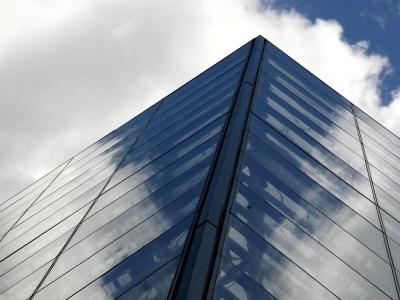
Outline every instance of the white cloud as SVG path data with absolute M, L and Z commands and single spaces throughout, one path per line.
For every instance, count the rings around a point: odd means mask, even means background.
M 375 116 L 396 132 L 400 134 L 400 90 L 392 92 L 394 100 L 389 107 L 382 108 L 379 100 L 381 77 L 390 67 L 387 58 L 369 53 L 367 43 L 362 41 L 352 46 L 342 38 L 343 29 L 337 21 L 319 20 L 313 22 L 295 11 L 281 11 L 271 6 L 262 9 L 258 0 L 186 1 L 182 0 L 168 1 L 82 0 L 68 1 L 44 0 L 20 1 L 10 1 L 0 3 L 0 129 L 0 197 L 4 198 L 32 181 L 98 138 L 127 120 L 258 34 L 262 34 L 348 98 Z

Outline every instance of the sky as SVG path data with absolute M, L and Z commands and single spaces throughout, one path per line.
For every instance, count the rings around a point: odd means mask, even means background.
M 136 115 L 260 33 L 351 101 L 366 111 L 394 132 L 400 135 L 400 63 L 398 34 L 400 27 L 400 0 L 354 0 L 350 1 L 282 0 L 153 0 L 139 1 L 117 0 L 0 0 L 0 201 L 3 201 L 48 172 L 87 146 Z

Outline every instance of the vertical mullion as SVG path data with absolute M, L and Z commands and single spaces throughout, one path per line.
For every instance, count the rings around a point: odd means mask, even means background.
M 48 275 L 62 254 L 85 219 L 92 209 L 112 178 L 119 169 L 122 164 L 132 148 L 135 146 L 138 141 L 143 135 L 146 129 L 151 121 L 154 117 L 164 101 L 161 100 L 156 108 L 152 114 L 148 119 L 145 124 L 140 133 L 133 141 L 127 150 L 122 158 L 117 165 L 113 172 L 109 177 L 102 188 L 97 196 L 92 202 L 78 224 L 77 224 L 67 240 L 57 255 L 52 262 L 50 266 L 33 292 L 29 298 L 29 300 L 33 299 L 35 295 L 39 290 L 46 279 Z
M 248 57 L 237 92 L 228 115 L 214 159 L 209 171 L 207 181 L 204 187 L 197 211 L 175 276 L 167 299 L 189 299 L 194 300 L 204 298 L 208 291 L 208 286 L 212 273 L 226 213 L 227 206 L 236 170 L 252 102 L 255 86 L 265 42 L 264 38 L 260 36 L 251 41 L 251 46 Z
M 388 256 L 390 265 L 394 279 L 398 299 L 400 299 L 400 287 L 394 263 L 392 256 L 383 220 L 380 210 L 380 208 L 376 193 L 375 191 L 373 179 L 370 171 L 369 164 L 362 137 L 353 103 L 351 107 L 357 131 L 365 162 L 368 175 L 373 196 L 378 217 L 382 232 L 383 236 L 384 242 Z

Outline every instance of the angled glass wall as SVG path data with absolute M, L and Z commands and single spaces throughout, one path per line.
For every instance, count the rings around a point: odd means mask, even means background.
M 323 83 L 271 44 L 267 43 L 260 69 L 259 77 L 249 118 L 243 152 L 238 167 L 238 177 L 233 186 L 229 215 L 226 222 L 216 282 L 213 294 L 215 299 L 398 299 L 391 261 L 400 266 L 398 236 L 400 228 L 396 218 L 398 191 L 396 172 L 396 153 L 400 153 L 400 140 Z M 390 252 L 385 240 L 389 234 Z M 359 130 L 364 141 L 364 148 L 360 142 Z M 371 187 L 370 171 L 376 191 Z M 352 110 L 356 110 L 357 124 Z M 365 165 L 368 157 L 369 168 Z
M 301 299 L 399 299 L 400 251 L 400 139 L 298 64 L 262 37 L 257 37 L 145 111 L 73 157 L 13 197 L 0 202 L 0 299 Z
M 0 217 L 3 237 L 0 243 L 0 299 L 64 299 L 69 298 L 78 299 L 145 298 L 149 295 L 160 298 L 167 294 L 196 209 L 229 111 L 236 93 L 249 52 L 249 45 L 245 45 L 235 52 L 141 114 L 89 147 L 25 190 L 0 205 Z

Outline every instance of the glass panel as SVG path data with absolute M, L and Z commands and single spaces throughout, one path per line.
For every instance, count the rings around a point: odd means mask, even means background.
M 249 278 L 245 274 L 241 272 L 232 264 L 224 258 L 222 258 L 218 276 L 216 284 L 216 288 L 213 299 L 221 299 L 253 300 L 257 300 L 261 299 L 270 300 L 276 299 L 259 285 Z
M 110 188 L 128 176 L 132 174 L 132 169 L 136 171 L 135 166 L 137 162 L 143 160 L 147 153 L 157 148 L 163 149 L 165 152 L 174 147 L 189 137 L 212 123 L 224 115 L 228 110 L 230 102 L 226 100 L 222 102 L 217 102 L 215 107 L 210 107 L 206 110 L 198 111 L 193 116 L 189 115 L 184 122 L 180 122 L 169 128 L 137 148 L 135 147 L 131 149 L 121 166 L 121 168 L 113 177 L 106 189 Z
M 70 230 L 54 241 L 46 245 L 46 246 L 27 258 L 17 265 L 9 266 L 11 265 L 3 265 L 1 269 L 0 279 L 0 293 L 3 292 L 35 271 L 55 258 L 71 234 L 72 230 Z
M 89 178 L 91 175 L 96 173 L 108 166 L 121 159 L 137 136 L 138 132 L 133 135 L 131 135 L 127 138 L 114 145 L 90 160 L 85 162 L 85 164 L 74 170 L 67 175 L 58 177 L 56 181 L 41 195 L 40 199 L 44 198 L 61 188 L 65 185 L 74 180 L 82 182 L 83 180 L 80 178 Z M 86 161 L 83 159 L 78 162 Z
M 44 247 L 49 243 L 53 241 L 77 225 L 87 210 L 90 204 L 90 203 L 84 207 L 61 222 L 56 225 L 46 232 L 40 235 L 36 238 L 32 240 L 28 243 L 19 248 L 17 248 L 15 244 L 8 244 L 11 245 L 9 248 L 4 247 L 0 253 L 4 253 L 0 262 L 0 270 L 6 269 L 7 270 L 15 266 L 26 258 L 33 254 Z M 10 252 L 15 251 L 17 252 Z
M 183 141 L 188 137 L 196 132 L 196 131 L 187 136 L 182 136 L 178 137 L 178 140 L 172 139 L 152 149 L 147 149 L 147 155 L 140 156 L 141 152 L 140 150 L 138 155 L 134 155 L 129 158 L 129 164 L 125 168 L 120 170 L 114 174 L 113 178 L 117 178 L 114 180 L 112 179 L 105 190 L 105 193 L 115 185 L 115 187 L 111 193 L 121 192 L 125 193 L 133 187 L 135 186 L 131 181 L 131 180 L 135 181 L 136 180 L 135 176 L 130 176 L 133 174 L 139 169 L 149 162 L 148 159 L 156 158 L 157 157 L 170 149 L 171 149 Z M 223 125 L 224 120 L 220 119 L 217 123 L 209 133 L 214 134 L 220 131 Z
M 370 166 L 374 166 L 374 171 L 379 174 L 378 176 L 385 176 L 389 179 L 384 179 L 386 180 L 390 179 L 391 180 L 398 186 L 400 186 L 400 171 L 393 166 L 382 158 L 380 155 L 378 155 L 372 150 L 365 146 L 366 153 Z M 380 174 L 381 172 L 383 174 L 381 175 Z M 375 176 L 377 175 L 376 173 Z
M 193 205 L 198 202 L 198 200 L 202 189 L 197 189 L 185 194 L 177 199 L 173 199 L 172 203 L 167 203 L 160 207 L 158 202 L 145 201 L 136 207 L 136 209 L 130 210 L 120 216 L 80 242 L 69 248 L 60 258 L 58 263 L 54 267 L 47 280 L 48 283 L 62 275 L 66 271 L 71 269 L 88 258 L 132 229 L 142 223 L 162 209 L 169 212 L 172 207 L 179 210 L 179 205 L 184 207 L 189 203 Z
M 270 112 L 273 117 L 285 120 L 284 124 L 290 124 L 299 128 L 314 139 L 344 160 L 353 166 L 352 162 L 356 153 L 359 158 L 363 160 L 363 154 L 359 140 L 353 137 L 323 115 L 279 84 L 271 80 L 261 87 L 256 101 L 256 105 L 253 110 L 266 121 Z M 365 163 L 361 169 L 359 164 L 355 164 L 354 167 L 365 175 L 366 174 Z
M 97 230 L 115 218 L 122 214 L 131 214 L 130 211 L 136 212 L 140 216 L 147 211 L 161 208 L 172 201 L 183 195 L 189 196 L 194 193 L 193 189 L 198 190 L 199 195 L 203 185 L 203 181 L 208 173 L 209 165 L 209 161 L 204 161 L 193 167 L 186 172 L 175 178 L 172 181 L 167 183 L 150 195 L 146 192 L 143 192 L 143 188 L 146 189 L 146 184 L 132 190 L 97 212 L 86 219 L 75 234 L 68 247 L 70 247 Z
M 279 299 L 336 299 L 336 297 L 281 253 L 268 243 L 257 235 L 246 226 L 235 218 L 231 216 L 231 220 L 224 246 L 223 254 L 230 262 L 274 296 Z
M 15 226 L 13 230 L 9 232 L 9 233 L 3 241 L 12 243 L 17 240 L 28 241 L 50 228 L 54 226 L 96 198 L 99 194 L 105 183 L 106 182 L 99 182 L 101 183 L 96 185 L 76 198 L 62 197 L 60 201 L 56 201 L 45 207 L 28 219 L 21 223 Z
M 178 263 L 178 258 L 170 262 L 165 266 L 159 270 L 148 277 L 140 283 L 117 299 L 123 299 L 127 300 L 131 299 L 144 300 L 162 300 L 167 299 L 168 294 Z
M 274 227 L 272 235 L 279 235 L 276 230 L 282 231 L 288 243 L 292 243 L 301 251 L 308 249 L 305 253 L 309 253 L 316 256 L 321 256 L 322 261 L 334 263 L 345 278 L 347 272 L 349 279 L 363 280 L 355 274 L 359 273 L 371 282 L 393 297 L 396 293 L 390 265 L 374 254 L 370 250 L 348 235 L 339 227 L 324 217 L 310 205 L 306 205 L 298 200 L 298 196 L 287 190 L 282 190 L 282 183 L 272 181 L 264 176 L 258 178 L 258 186 L 250 185 L 250 190 L 241 185 L 237 192 L 232 212 L 247 223 L 254 224 L 250 226 L 258 231 L 265 232 L 264 226 Z M 262 200 L 253 194 L 254 189 Z M 348 266 L 352 267 L 357 273 L 353 272 Z M 271 226 L 271 220 L 276 223 Z M 346 262 L 345 266 L 342 261 Z
M 259 115 L 262 115 L 262 119 L 267 122 L 272 127 L 289 140 L 293 142 L 305 152 L 334 173 L 350 184 L 357 184 L 354 186 L 370 199 L 373 199 L 372 193 L 364 159 L 360 157 L 340 143 L 336 142 L 337 145 L 341 145 L 340 149 L 345 150 L 342 154 L 346 157 L 345 161 L 339 158 L 320 144 L 300 130 L 280 115 L 274 112 L 273 108 L 267 107 L 261 107 Z M 255 121 L 254 122 L 261 127 L 262 125 L 261 121 L 259 122 L 258 117 L 254 117 Z M 332 141 L 328 144 L 333 145 L 335 141 Z M 351 166 L 345 162 L 351 162 Z
M 289 142 L 273 129 L 263 122 L 256 118 L 252 117 L 250 128 L 250 132 L 254 133 L 259 139 L 263 141 L 264 147 L 261 143 L 260 147 L 251 148 L 247 151 L 254 152 L 253 156 L 266 161 L 262 164 L 268 163 L 269 159 L 265 155 L 272 150 L 284 156 L 286 160 L 290 161 L 294 165 L 327 190 L 370 221 L 378 227 L 380 226 L 377 215 L 374 203 L 356 190 L 352 186 L 345 183 L 302 151 L 297 147 Z M 358 186 L 358 178 L 354 178 L 353 186 Z
M 172 205 L 156 214 L 145 222 L 136 227 L 121 238 L 106 247 L 55 281 L 48 285 L 48 280 L 46 280 L 42 288 L 36 296 L 36 299 L 63 299 L 70 296 L 103 274 L 111 268 L 117 265 L 127 257 L 138 251 L 147 244 L 154 240 L 183 220 L 195 210 L 196 203 L 191 202 L 184 206 L 178 206 Z
M 391 252 L 392 257 L 394 262 L 395 268 L 398 270 L 400 270 L 400 245 L 393 240 L 389 237 L 388 240 L 389 245 Z
M 241 177 L 244 182 L 256 180 L 266 172 L 272 174 L 294 192 L 331 219 L 352 235 L 358 240 L 388 261 L 382 233 L 370 223 L 355 212 L 339 199 L 335 197 L 292 165 L 271 149 L 251 135 L 249 135 L 248 144 L 249 151 L 242 164 L 242 173 Z
M 25 278 L 10 288 L 0 295 L 0 300 L 24 300 L 30 297 L 33 292 L 43 277 L 50 266 L 50 263 L 37 270 L 30 276 Z
M 363 141 L 363 142 L 368 149 L 373 152 L 391 165 L 398 170 L 400 170 L 400 158 L 396 155 L 400 152 L 392 152 L 386 148 L 388 146 L 383 144 L 382 145 L 381 141 L 375 139 L 370 136 L 371 132 L 365 131 L 364 130 L 361 124 L 360 126 L 360 130 Z
M 185 242 L 191 219 L 189 219 L 175 227 L 152 242 L 91 283 L 78 293 L 73 296 L 72 299 L 91 299 L 100 300 L 114 299 L 124 293 L 174 258 L 181 253 Z
M 399 153 L 400 149 L 400 138 L 395 135 L 387 129 L 358 108 L 359 107 L 354 107 L 355 113 L 359 120 L 359 124 L 363 131 L 367 132 L 369 135 L 379 142 L 388 149 L 392 151 L 393 149 L 393 153 Z
M 292 75 L 296 78 L 311 90 L 310 94 L 314 95 L 317 99 L 319 97 L 324 100 L 330 103 L 334 106 L 336 106 L 339 111 L 345 109 L 351 112 L 351 106 L 350 102 L 319 79 L 292 59 L 282 51 L 277 48 L 272 44 L 265 48 L 267 53 L 268 58 L 273 57 L 277 59 L 289 70 L 291 70 Z
M 135 131 L 139 131 L 146 124 L 157 108 L 161 104 L 158 102 L 118 128 L 96 142 L 84 150 L 73 157 L 69 167 L 70 171 L 76 169 L 75 164 L 75 163 L 79 161 L 85 157 L 85 160 L 89 160 L 91 157 L 95 157 L 100 153 L 109 148 L 123 139 L 127 135 Z M 69 174 L 69 172 L 66 173 Z
M 218 84 L 213 84 L 214 87 L 211 89 L 207 89 L 206 91 L 200 90 L 193 95 L 189 98 L 182 102 L 159 115 L 150 123 L 146 130 L 150 130 L 157 126 L 165 123 L 171 125 L 174 121 L 176 116 L 184 116 L 193 111 L 198 109 L 210 100 L 214 99 L 219 99 L 223 97 L 229 97 L 229 95 L 233 96 L 234 91 L 235 92 L 238 85 L 238 75 L 241 74 L 241 69 L 240 69 L 228 76 L 221 77 L 216 80 Z M 232 69 L 236 71 L 236 68 Z M 164 128 L 167 127 L 163 125 Z
M 250 42 L 237 50 L 230 55 L 219 62 L 187 83 L 183 86 L 163 99 L 163 105 L 162 105 L 156 115 L 162 114 L 161 113 L 184 100 L 185 101 L 187 100 L 186 97 L 191 97 L 194 92 L 201 89 L 208 83 L 214 81 L 217 77 L 222 76 L 225 72 L 233 67 L 233 66 L 246 59 L 250 48 Z
M 236 214 L 239 218 L 268 242 L 296 264 L 342 299 L 365 299 L 368 297 L 371 299 L 391 299 L 388 295 L 384 293 L 362 277 L 356 272 L 350 268 L 339 259 L 284 217 L 274 209 L 266 209 L 256 212 L 256 209 L 248 209 L 246 210 L 241 210 L 240 215 Z M 395 294 L 395 290 L 390 290 L 386 293 L 393 297 Z
M 65 166 L 69 162 L 66 162 L 61 165 L 44 176 L 21 191 L 7 200 L 0 200 L 0 220 L 8 212 L 12 210 L 20 204 L 20 202 L 27 202 L 26 198 L 31 199 L 36 198 L 30 194 L 39 195 L 48 185 L 60 172 Z
M 62 203 L 68 203 L 82 195 L 83 193 L 87 192 L 92 188 L 97 185 L 104 184 L 106 180 L 110 177 L 113 172 L 116 165 L 113 165 L 103 170 L 96 174 L 89 174 L 93 176 L 86 178 L 82 178 L 83 182 L 79 182 L 73 181 L 68 184 L 54 193 L 45 198 L 40 201 L 36 202 L 23 217 L 18 223 L 22 223 L 34 215 L 38 213 L 49 205 L 62 205 Z M 56 202 L 63 202 L 60 204 Z
M 172 111 L 168 111 L 155 120 L 151 123 L 151 127 L 149 126 L 145 132 L 143 138 L 141 138 L 140 143 L 143 143 L 163 131 L 175 124 L 179 124 L 179 122 L 184 121 L 187 116 L 194 115 L 203 110 L 207 110 L 211 106 L 215 105 L 229 99 L 231 103 L 237 84 L 238 74 L 235 74 L 233 82 L 231 77 L 226 82 L 222 82 L 223 86 L 217 86 L 218 89 L 211 94 L 200 95 L 199 99 L 195 99 L 188 101 L 181 105 L 176 109 L 172 109 Z M 165 115 L 169 115 L 172 114 L 172 115 L 165 119 Z
M 40 222 L 35 226 L 21 229 L 29 229 L 20 235 L 16 237 L 0 248 L 0 258 L 4 258 L 4 257 L 28 243 L 49 230 L 54 230 L 54 226 L 57 227 L 64 226 L 58 224 L 66 224 L 64 223 L 76 224 L 75 222 L 71 223 L 71 221 L 64 221 L 72 218 L 69 217 L 79 210 L 88 203 L 96 198 L 102 187 L 106 183 L 103 181 L 93 187 L 93 189 L 88 191 L 86 195 L 84 194 L 75 201 L 65 207 L 65 208 L 58 211 L 53 214 L 48 218 Z M 67 196 L 64 200 L 68 203 L 69 199 Z M 10 233 L 10 237 L 14 237 L 11 231 Z M 20 227 L 16 227 L 16 231 Z M 36 222 L 38 220 L 32 219 Z

